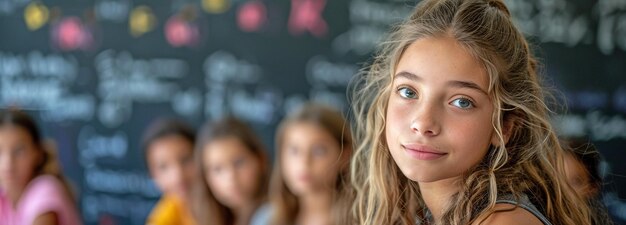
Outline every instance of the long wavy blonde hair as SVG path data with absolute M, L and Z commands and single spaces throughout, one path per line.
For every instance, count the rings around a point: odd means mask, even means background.
M 589 207 L 573 191 L 562 176 L 563 167 L 561 158 L 564 152 L 549 121 L 549 111 L 545 98 L 549 95 L 542 86 L 537 71 L 538 65 L 525 38 L 513 24 L 509 11 L 503 2 L 498 0 L 426 0 L 419 3 L 411 16 L 393 28 L 387 41 L 383 42 L 371 65 L 358 74 L 348 92 L 351 101 L 355 124 L 353 131 L 356 148 L 351 162 L 350 175 L 351 186 L 342 197 L 351 202 L 349 208 L 350 214 L 342 224 L 429 224 L 426 207 L 421 197 L 417 183 L 410 180 L 403 175 L 391 157 L 385 140 L 386 112 L 394 73 L 399 60 L 405 49 L 417 39 L 428 37 L 452 37 L 483 65 L 489 76 L 488 92 L 494 108 L 491 125 L 498 136 L 500 145 L 491 146 L 483 161 L 466 172 L 459 192 L 452 197 L 439 223 L 460 225 L 481 222 L 494 212 L 498 196 L 509 193 L 518 198 L 525 193 L 553 224 L 590 224 Z M 508 142 L 504 142 L 503 125 L 510 124 L 510 134 Z

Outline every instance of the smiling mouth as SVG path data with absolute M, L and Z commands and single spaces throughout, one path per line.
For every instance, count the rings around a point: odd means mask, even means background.
M 411 157 L 420 160 L 435 160 L 443 157 L 447 155 L 447 153 L 440 152 L 426 146 L 416 145 L 402 145 L 402 146 L 407 154 Z

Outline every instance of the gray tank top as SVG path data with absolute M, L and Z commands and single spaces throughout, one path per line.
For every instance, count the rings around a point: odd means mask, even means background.
M 496 203 L 503 203 L 515 205 L 520 207 L 526 210 L 531 213 L 536 217 L 545 225 L 553 225 L 549 222 L 548 218 L 543 215 L 531 202 L 526 195 L 522 195 L 517 202 L 513 195 L 504 195 L 497 200 Z
M 500 196 L 497 201 L 496 199 L 496 204 L 501 203 L 510 204 L 515 205 L 522 208 L 526 210 L 532 214 L 536 217 L 545 225 L 552 225 L 552 223 L 534 206 L 526 195 L 521 195 L 520 199 L 516 199 L 513 195 L 508 194 L 510 195 L 506 195 Z M 426 220 L 431 220 L 431 216 L 429 212 L 427 210 L 426 215 Z M 418 225 L 422 224 L 422 223 L 419 219 L 416 221 L 416 225 Z

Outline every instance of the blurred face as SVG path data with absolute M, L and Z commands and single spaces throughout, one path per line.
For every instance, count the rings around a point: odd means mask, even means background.
M 296 123 L 286 128 L 283 143 L 281 147 L 281 159 L 282 174 L 286 184 L 292 193 L 299 196 L 322 191 L 332 190 L 335 180 L 337 179 L 339 167 L 339 159 L 341 148 L 340 144 L 325 130 L 315 125 L 308 123 Z
M 260 188 L 263 171 L 262 161 L 236 137 L 227 137 L 212 141 L 205 145 L 202 161 L 207 183 L 210 189 L 218 201 L 231 209 L 244 207 L 254 202 Z
M 152 142 L 148 147 L 148 164 L 151 174 L 157 185 L 164 194 L 175 196 L 184 201 L 188 200 L 190 195 L 193 182 L 196 175 L 196 168 L 193 159 L 193 145 L 186 139 L 177 135 L 172 135 L 163 137 Z
M 41 155 L 29 133 L 23 128 L 15 126 L 0 126 L 0 187 L 7 192 L 13 192 L 23 190 L 33 177 L 35 168 L 42 160 Z
M 417 40 L 406 49 L 401 58 L 394 75 L 387 111 L 385 135 L 391 155 L 405 176 L 414 181 L 429 182 L 458 177 L 483 159 L 487 153 L 490 142 L 495 144 L 497 139 L 491 124 L 493 108 L 486 91 L 488 87 L 488 75 L 480 63 L 464 50 L 453 38 L 425 38 Z
M 584 165 L 578 160 L 574 158 L 571 154 L 567 154 L 565 158 L 565 172 L 568 183 L 573 187 L 579 196 L 583 196 L 583 198 L 590 198 L 595 194 L 595 190 L 591 184 L 591 180 L 587 171 Z

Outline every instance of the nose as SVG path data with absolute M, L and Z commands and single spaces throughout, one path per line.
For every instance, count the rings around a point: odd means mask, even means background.
M 290 161 L 292 161 L 291 165 L 289 166 L 290 170 L 292 170 L 297 174 L 308 173 L 308 171 L 311 166 L 313 160 L 310 154 L 310 151 L 304 149 L 303 153 L 291 158 Z
M 228 168 L 222 173 L 224 173 L 223 175 L 224 181 L 223 179 L 224 184 L 230 188 L 233 188 L 237 186 L 237 176 L 236 172 L 234 168 Z
M 428 137 L 436 136 L 440 133 L 441 129 L 440 122 L 439 120 L 443 113 L 436 104 L 428 103 L 430 102 L 426 101 L 421 104 L 416 105 L 416 111 L 410 126 L 411 130 L 417 134 Z

